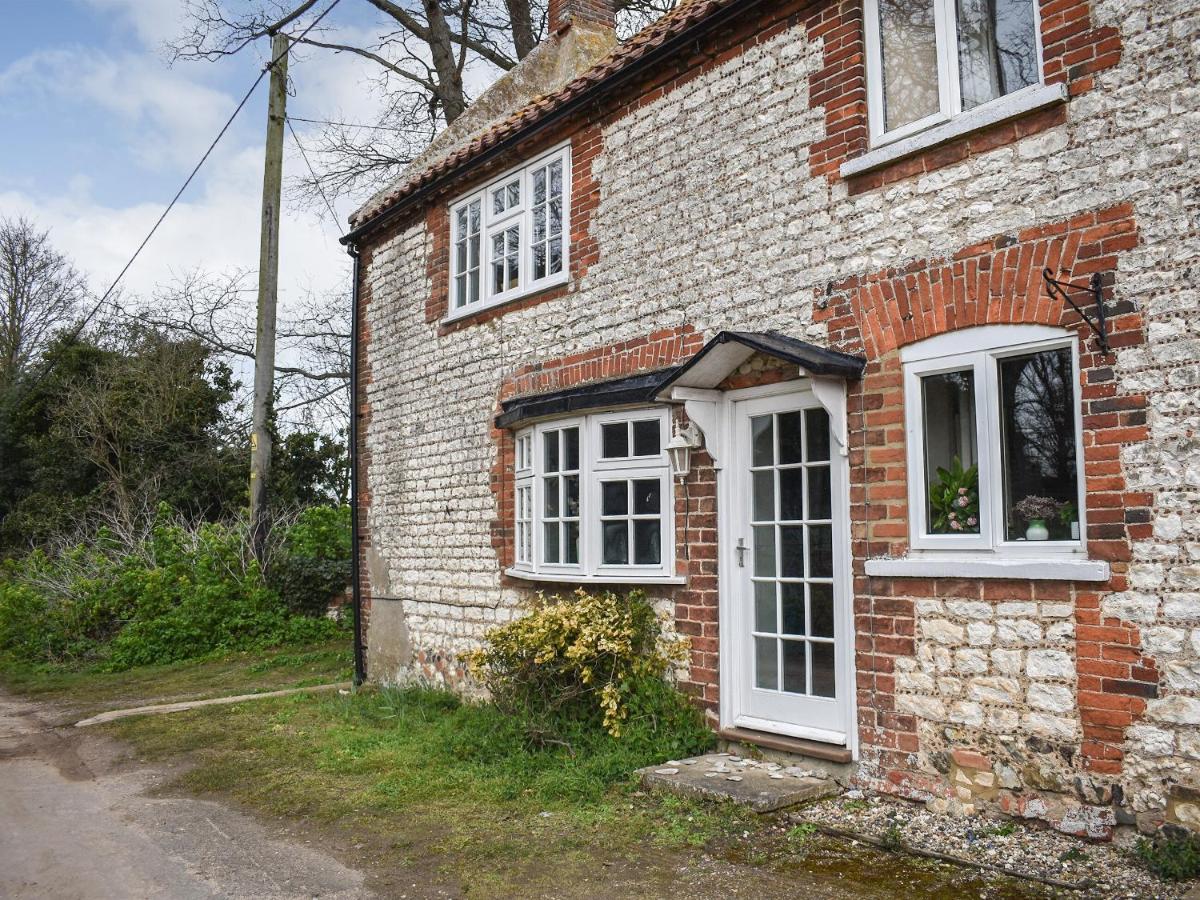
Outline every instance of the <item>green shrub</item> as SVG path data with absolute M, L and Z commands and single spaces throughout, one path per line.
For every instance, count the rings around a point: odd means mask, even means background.
M 1165 833 L 1161 832 L 1152 839 L 1139 838 L 1134 848 L 1134 855 L 1154 874 L 1166 880 L 1181 881 L 1194 879 L 1200 876 L 1200 837 L 1191 834 Z
M 293 616 L 264 579 L 249 549 L 245 523 L 188 525 L 172 521 L 164 509 L 144 539 L 123 542 L 101 528 L 86 544 L 52 557 L 39 551 L 5 563 L 0 572 L 0 652 L 24 664 L 95 665 L 112 671 L 140 665 L 169 663 L 221 650 L 252 649 L 283 643 L 327 639 L 338 634 L 340 626 L 329 620 Z
M 324 616 L 332 601 L 345 592 L 351 581 L 351 536 L 349 507 L 316 506 L 306 509 L 286 532 L 282 545 L 282 552 L 273 559 L 268 574 L 268 582 L 283 600 L 288 610 L 301 615 Z
M 613 737 L 621 736 L 624 726 L 646 697 L 654 698 L 670 665 L 687 657 L 687 639 L 665 637 L 660 620 L 640 590 L 622 596 L 610 591 L 592 594 L 580 590 L 568 597 L 537 595 L 528 614 L 486 633 L 487 646 L 470 657 L 471 672 L 488 688 L 497 706 L 531 724 L 548 726 L 568 711 L 571 717 L 596 718 Z

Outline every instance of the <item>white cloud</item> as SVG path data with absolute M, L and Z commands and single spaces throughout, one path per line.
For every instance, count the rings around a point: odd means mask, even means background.
M 136 161 L 153 168 L 192 165 L 236 105 L 230 96 L 187 77 L 179 70 L 168 70 L 151 56 L 127 54 L 115 57 L 94 49 L 76 47 L 40 50 L 19 59 L 0 72 L 0 96 L 32 96 L 63 110 L 79 104 L 88 107 L 89 117 L 96 109 L 112 114 L 118 120 L 105 137 L 126 141 Z M 63 78 L 62 72 L 75 73 L 71 79 Z
M 157 49 L 165 42 L 178 37 L 184 26 L 184 5 L 182 0 L 83 0 L 86 4 L 103 15 L 117 16 L 133 27 L 140 40 L 149 48 Z
M 176 274 L 197 268 L 212 272 L 256 268 L 259 242 L 262 159 L 260 148 L 247 148 L 235 154 L 218 169 L 210 172 L 201 192 L 186 196 L 172 211 L 129 272 L 124 283 L 126 291 L 148 298 L 157 285 L 170 281 Z M 58 196 L 40 196 L 18 190 L 0 194 L 0 207 L 9 215 L 24 215 L 51 231 L 52 242 L 88 275 L 95 290 L 103 290 L 116 275 L 163 210 L 164 203 L 142 203 L 125 207 L 101 205 L 89 199 L 86 184 L 76 184 Z M 320 221 L 308 214 L 286 210 L 281 226 L 281 307 L 302 297 L 307 290 L 325 291 L 349 289 L 349 262 L 327 217 Z

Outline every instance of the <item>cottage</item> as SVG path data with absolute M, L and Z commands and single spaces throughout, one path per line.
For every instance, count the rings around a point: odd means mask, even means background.
M 1200 826 L 1200 291 L 1199 5 L 1183 0 L 692 0 L 623 44 L 616 44 L 610 0 L 551 0 L 549 39 L 446 131 L 404 177 L 354 214 L 358 577 L 368 677 L 381 683 L 421 677 L 456 686 L 465 678 L 461 655 L 536 590 L 618 585 L 643 587 L 691 640 L 691 661 L 679 679 L 722 735 L 840 764 L 861 785 L 950 808 L 983 804 L 1101 838 L 1119 824 Z

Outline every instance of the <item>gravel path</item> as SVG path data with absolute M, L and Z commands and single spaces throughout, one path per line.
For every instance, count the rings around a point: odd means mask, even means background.
M 1012 819 L 977 816 L 958 818 L 929 812 L 917 804 L 850 791 L 839 798 L 818 802 L 788 815 L 795 823 L 808 822 L 828 831 L 861 835 L 890 846 L 898 842 L 906 847 L 943 854 L 962 860 L 997 867 L 1029 877 L 1042 877 L 1080 887 L 1083 896 L 1113 898 L 1174 898 L 1195 897 L 1195 885 L 1165 882 L 1152 875 L 1129 857 L 1129 841 L 1106 844 L 1087 843 L 1046 828 L 1027 825 Z

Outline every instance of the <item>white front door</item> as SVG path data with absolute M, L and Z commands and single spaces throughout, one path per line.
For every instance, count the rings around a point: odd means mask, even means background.
M 810 391 L 799 391 L 732 404 L 732 455 L 727 469 L 729 513 L 724 535 L 729 578 L 723 578 L 725 623 L 721 629 L 723 655 L 727 653 L 733 691 L 726 695 L 732 705 L 726 720 L 737 726 L 844 744 L 852 725 L 850 718 L 852 632 L 848 572 L 849 567 L 847 465 L 831 435 L 829 416 Z

